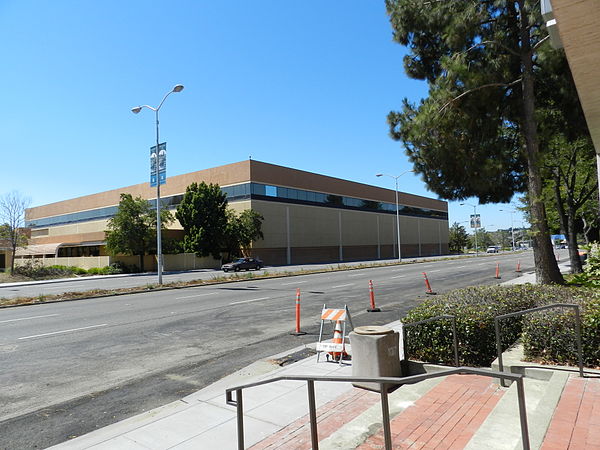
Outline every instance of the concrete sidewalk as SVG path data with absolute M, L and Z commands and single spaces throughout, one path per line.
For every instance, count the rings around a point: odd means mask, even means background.
M 467 375 L 456 375 L 403 386 L 390 395 L 391 428 L 395 448 L 470 448 L 507 449 L 520 448 L 520 432 L 515 387 L 502 388 L 492 378 Z M 301 347 L 254 364 L 180 400 L 52 447 L 60 450 L 79 449 L 237 449 L 236 408 L 225 403 L 225 388 L 284 375 L 352 376 L 351 361 L 342 365 L 317 359 L 315 355 L 290 364 L 277 365 L 286 360 L 286 356 L 305 349 Z M 553 371 L 546 368 L 542 377 L 526 377 L 526 400 L 532 448 L 557 449 L 600 449 L 600 372 L 596 378 L 575 379 L 565 369 Z M 305 382 L 281 381 L 276 383 L 250 388 L 244 391 L 244 434 L 246 448 L 263 449 L 310 449 L 307 388 Z M 319 439 L 321 449 L 382 448 L 380 395 L 342 382 L 315 383 Z M 534 274 L 529 273 L 517 279 L 519 283 L 535 282 Z M 565 428 L 572 431 L 566 435 Z M 397 328 L 398 322 L 390 325 Z
M 232 386 L 279 376 L 292 375 L 351 376 L 351 365 L 326 362 L 323 357 L 318 364 L 315 355 L 280 368 L 275 361 L 305 347 L 301 347 L 256 363 L 217 382 L 210 386 L 180 400 L 109 426 L 51 448 L 61 449 L 235 449 L 237 445 L 236 422 L 236 408 L 225 404 L 225 389 Z M 244 410 L 245 440 L 247 447 L 258 443 L 307 414 L 308 410 L 306 382 L 285 381 L 261 386 L 244 391 Z M 329 383 L 326 389 L 318 389 L 316 393 L 317 408 L 353 390 L 349 383 Z

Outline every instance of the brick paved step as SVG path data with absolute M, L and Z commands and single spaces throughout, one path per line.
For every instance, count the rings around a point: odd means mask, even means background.
M 554 411 L 550 425 L 543 441 L 542 450 L 560 450 L 564 449 L 591 450 L 600 450 L 600 378 L 593 376 L 589 378 L 583 378 L 572 376 L 568 380 L 557 407 Z
M 353 417 L 349 417 L 345 424 L 332 432 L 329 436 L 321 440 L 319 446 L 320 450 L 349 449 L 357 448 L 362 444 L 371 436 L 381 430 L 382 424 L 382 416 L 381 405 L 379 401 L 381 395 L 377 393 L 369 393 L 374 396 L 376 402 L 361 414 Z M 427 395 L 444 381 L 443 377 L 423 381 L 419 383 L 406 385 L 402 386 L 390 394 L 388 398 L 390 413 L 390 417 L 396 417 L 409 410 L 415 406 L 420 400 Z
M 405 385 L 390 395 L 391 424 L 393 448 L 420 448 L 488 450 L 501 449 L 522 449 L 518 401 L 516 384 L 508 388 L 501 388 L 495 379 L 468 375 L 455 375 L 446 378 L 429 380 L 413 385 Z M 565 372 L 551 371 L 545 376 L 546 380 L 525 378 L 525 388 L 527 415 L 531 448 L 539 450 L 569 375 Z M 383 448 L 380 406 L 378 402 L 367 410 L 321 441 L 320 448 L 328 450 L 357 448 L 366 450 Z
M 445 378 L 408 408 L 394 417 L 391 421 L 392 444 L 394 449 L 417 448 L 463 449 L 504 394 L 504 389 L 495 384 L 492 378 L 472 375 L 452 375 Z M 356 448 L 363 450 L 381 449 L 384 443 L 381 427 L 378 427 L 377 431 Z

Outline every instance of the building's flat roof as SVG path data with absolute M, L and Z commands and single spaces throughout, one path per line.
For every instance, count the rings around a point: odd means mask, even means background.
M 364 184 L 253 160 L 244 161 L 167 178 L 167 183 L 161 187 L 161 197 L 182 194 L 191 183 L 203 181 L 225 186 L 248 182 L 255 182 L 278 186 L 317 191 L 325 193 L 391 203 L 395 203 L 395 191 Z M 121 192 L 148 199 L 156 198 L 156 191 L 147 182 L 40 206 L 27 209 L 27 220 L 31 220 L 116 205 L 119 203 Z M 400 192 L 399 197 L 400 204 L 442 211 L 447 211 L 447 202 L 436 199 Z

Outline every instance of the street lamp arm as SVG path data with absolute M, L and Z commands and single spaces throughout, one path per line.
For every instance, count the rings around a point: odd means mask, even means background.
M 154 111 L 159 111 L 165 101 L 169 95 L 173 93 L 174 91 L 172 90 L 166 94 L 162 100 L 159 105 L 156 109 L 150 108 L 151 109 L 156 110 Z
M 134 114 L 138 114 L 143 108 L 147 108 L 153 111 L 157 111 L 157 107 L 156 109 L 151 106 L 147 105 L 141 105 L 131 108 L 131 110 Z
M 397 180 L 401 177 L 407 173 L 412 172 L 414 172 L 414 170 L 412 169 L 405 171 L 399 175 L 396 176 L 383 173 L 377 174 L 376 175 L 377 177 L 386 176 L 394 179 Z

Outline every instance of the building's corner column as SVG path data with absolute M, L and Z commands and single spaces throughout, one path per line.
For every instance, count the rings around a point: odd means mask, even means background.
M 289 207 L 290 206 L 286 207 L 286 227 L 287 243 L 286 256 L 287 264 L 290 265 L 291 263 L 291 246 L 290 225 L 290 214 Z
M 380 233 L 380 228 L 379 215 L 376 216 L 377 232 L 377 258 L 380 259 L 381 259 L 381 252 Z
M 421 233 L 420 228 L 421 218 L 417 217 L 417 221 L 418 237 L 418 256 L 420 257 L 422 256 L 421 241 Z
M 438 221 L 438 235 L 439 251 L 439 255 L 443 254 L 442 253 L 442 249 L 441 234 L 441 223 L 442 222 Z
M 339 233 L 339 261 L 342 262 L 343 260 L 343 252 L 342 231 L 342 213 L 340 210 L 338 213 Z

